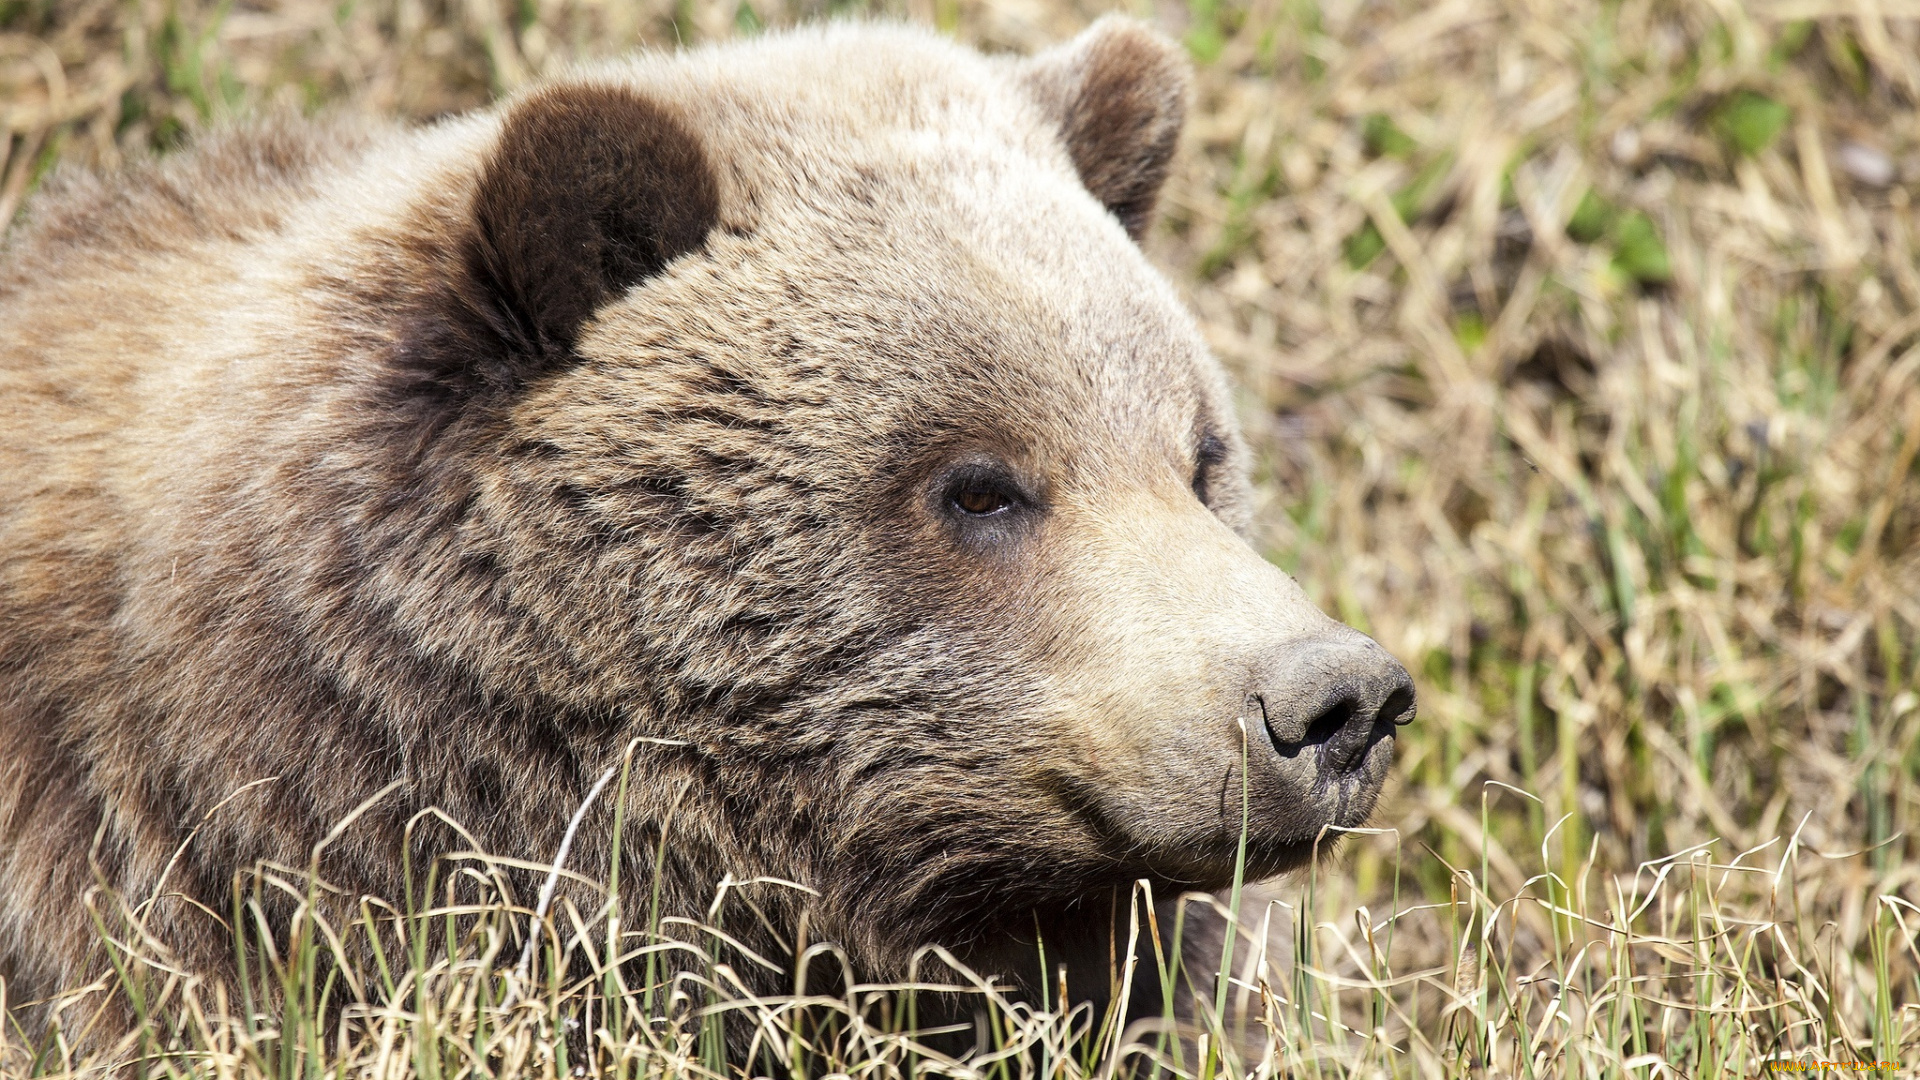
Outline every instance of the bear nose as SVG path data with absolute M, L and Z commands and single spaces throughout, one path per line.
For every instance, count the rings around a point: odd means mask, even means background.
M 1335 778 L 1357 771 L 1372 746 L 1415 718 L 1416 706 L 1414 686 L 1406 669 L 1371 639 L 1295 643 L 1280 651 L 1258 672 L 1247 704 L 1263 718 L 1274 748 L 1284 759 L 1298 759 L 1303 752 L 1317 750 L 1318 773 Z

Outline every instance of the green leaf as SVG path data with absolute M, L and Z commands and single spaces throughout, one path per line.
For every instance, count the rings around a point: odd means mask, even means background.
M 1786 106 L 1754 91 L 1743 90 L 1735 94 L 1722 105 L 1715 117 L 1715 126 L 1726 140 L 1739 152 L 1748 156 L 1756 155 L 1772 144 L 1791 118 L 1791 110 Z
M 734 23 L 736 32 L 742 36 L 754 36 L 764 29 L 764 24 L 749 0 L 742 0 L 735 12 Z
M 1485 321 L 1476 311 L 1466 311 L 1458 315 L 1453 326 L 1454 337 L 1464 351 L 1471 353 L 1485 341 L 1488 331 Z
M 1362 134 L 1369 152 L 1377 156 L 1405 157 L 1417 149 L 1418 144 L 1409 136 L 1399 129 L 1390 117 L 1383 113 L 1375 113 L 1367 116 L 1363 122 Z
M 1591 188 L 1585 193 L 1566 227 L 1567 236 L 1579 243 L 1591 244 L 1602 238 L 1613 224 L 1618 216 L 1618 210 L 1599 195 L 1597 191 Z
M 1444 154 L 1426 164 L 1412 180 L 1393 194 L 1391 203 L 1398 217 L 1404 222 L 1412 223 L 1424 209 L 1438 181 L 1445 177 L 1452 165 L 1452 154 Z M 1355 269 L 1363 269 L 1386 248 L 1386 243 L 1376 224 L 1370 218 L 1362 227 L 1348 237 L 1344 251 L 1348 264 Z
M 1364 269 L 1385 249 L 1386 245 L 1383 237 L 1374 223 L 1370 220 L 1346 240 L 1344 246 L 1344 254 L 1349 266 L 1356 270 Z
M 1189 29 L 1183 41 L 1195 61 L 1203 65 L 1210 64 L 1218 60 L 1225 47 L 1227 36 L 1221 24 L 1218 0 L 1188 0 Z
M 1653 221 L 1643 213 L 1634 210 L 1621 218 L 1615 229 L 1615 254 L 1611 264 L 1617 271 L 1643 284 L 1661 284 L 1671 280 L 1671 266 L 1667 250 Z
M 1803 19 L 1787 23 L 1779 32 L 1768 54 L 1769 69 L 1777 70 L 1787 61 L 1793 58 L 1804 46 L 1810 37 L 1815 25 L 1812 20 Z
M 1582 197 L 1566 227 L 1566 234 L 1577 243 L 1592 244 L 1607 241 L 1615 251 L 1611 263 L 1616 273 L 1642 284 L 1660 284 L 1671 280 L 1671 267 L 1667 251 L 1655 223 L 1641 211 L 1624 211 L 1590 188 Z

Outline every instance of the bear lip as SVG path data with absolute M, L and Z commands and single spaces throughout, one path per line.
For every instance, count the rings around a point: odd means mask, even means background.
M 1312 776 L 1304 785 L 1256 766 L 1247 794 L 1247 880 L 1270 877 L 1295 869 L 1332 850 L 1344 832 L 1366 826 L 1383 791 L 1392 760 L 1393 726 L 1386 723 L 1371 737 L 1356 768 L 1335 774 L 1311 764 Z M 1148 836 L 1126 826 L 1129 821 L 1154 819 L 1140 807 L 1118 804 L 1102 785 L 1055 772 L 1046 780 L 1053 796 L 1110 858 L 1136 876 L 1158 876 L 1205 888 L 1223 887 L 1231 882 L 1240 844 L 1242 813 L 1238 761 L 1224 769 L 1211 821 L 1198 821 L 1169 833 Z

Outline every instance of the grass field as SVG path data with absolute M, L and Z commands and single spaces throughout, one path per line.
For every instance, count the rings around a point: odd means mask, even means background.
M 1746 1076 L 1819 1061 L 1883 1063 L 1841 1074 L 1920 1077 L 1920 246 L 1920 7 L 1907 0 L 1186 0 L 1139 0 L 1134 11 L 1184 39 L 1199 70 L 1197 108 L 1149 250 L 1185 291 L 1238 384 L 1261 475 L 1260 542 L 1330 611 L 1373 634 L 1417 674 L 1421 720 L 1403 734 L 1395 791 L 1376 824 L 1313 875 L 1249 890 L 1234 975 L 1219 1016 L 1199 1043 L 993 998 L 1001 1055 L 955 1062 L 920 1046 L 898 989 L 752 1002 L 728 991 L 727 957 L 658 947 L 642 911 L 550 912 L 548 940 L 598 958 L 606 974 L 574 985 L 550 963 L 513 971 L 526 920 L 496 908 L 437 961 L 423 943 L 443 925 L 427 912 L 400 923 L 418 951 L 378 970 L 307 979 L 339 926 L 263 951 L 259 1001 L 215 1000 L 130 937 L 115 952 L 141 996 L 155 1072 L 232 1076 L 724 1075 L 715 1037 L 721 1012 L 757 1018 L 767 1064 L 814 1075 L 1078 1078 L 1161 1068 L 1188 1076 Z M 270 108 L 373 110 L 423 119 L 476 104 L 575 57 L 720 39 L 834 14 L 880 13 L 932 24 L 991 49 L 1026 50 L 1067 36 L 1105 8 L 1066 0 L 799 0 L 0 0 L 0 222 L 56 161 L 103 166 L 173 147 L 222 117 Z M 0 1024 L 0 1075 L 53 1074 L 83 1066 L 66 1043 L 30 1047 Z M 636 952 L 661 979 L 631 987 L 604 961 Z M 313 1022 L 329 994 L 356 1019 L 334 1030 Z

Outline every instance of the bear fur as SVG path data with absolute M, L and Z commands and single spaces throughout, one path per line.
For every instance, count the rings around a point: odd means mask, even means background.
M 770 956 L 799 937 L 838 942 L 860 972 L 898 978 L 917 945 L 940 944 L 981 969 L 1019 972 L 1037 932 L 1099 992 L 1108 985 L 1109 915 L 1134 881 L 1217 889 L 1231 876 L 1247 786 L 1251 874 L 1299 866 L 1333 828 L 1364 823 L 1413 700 L 1404 675 L 1372 642 L 1326 618 L 1248 546 L 1247 457 L 1222 375 L 1175 294 L 1138 249 L 1186 107 L 1187 69 L 1176 47 L 1138 24 L 1112 18 L 1032 59 L 989 58 L 911 28 L 851 24 L 578 70 L 482 112 L 416 130 L 350 119 L 255 122 L 113 177 L 64 173 L 32 202 L 0 265 L 0 895 L 0 973 L 16 1003 L 82 983 L 104 964 L 82 900 L 97 882 L 127 900 L 182 965 L 221 978 L 234 948 L 221 924 L 236 869 L 310 862 L 346 896 L 400 897 L 406 838 L 418 859 L 469 847 L 545 863 L 594 781 L 631 756 L 624 847 L 649 852 L 668 831 L 662 880 L 647 857 L 625 860 L 625 888 L 699 916 L 723 876 L 803 884 L 751 887 L 763 917 L 730 929 Z M 611 791 L 584 815 L 572 866 L 598 874 L 614 842 Z

